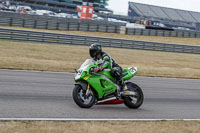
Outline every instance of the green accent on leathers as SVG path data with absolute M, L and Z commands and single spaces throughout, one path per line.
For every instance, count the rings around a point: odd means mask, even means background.
M 108 68 L 108 69 L 112 69 L 112 61 L 113 59 L 108 55 L 104 53 L 103 53 L 101 57 L 98 59 L 94 59 L 95 63 L 98 67 L 103 67 L 103 69 Z

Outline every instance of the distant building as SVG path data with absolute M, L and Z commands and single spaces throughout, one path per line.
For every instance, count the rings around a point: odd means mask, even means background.
M 129 2 L 129 6 L 128 15 L 131 16 L 138 16 L 161 19 L 175 20 L 180 21 L 188 22 L 192 22 L 197 23 L 195 22 L 200 22 L 200 13 L 198 12 L 189 11 L 176 9 L 163 7 L 151 5 L 137 3 L 133 2 Z
M 132 2 L 129 2 L 128 16 L 133 17 L 140 17 L 146 20 L 149 20 L 153 22 L 159 22 L 163 24 L 168 27 L 170 27 L 183 28 L 181 27 L 188 28 L 193 30 L 196 28 L 196 24 L 197 22 L 197 26 L 200 21 L 200 12 L 196 12 L 183 10 L 170 8 L 157 6 L 144 4 Z

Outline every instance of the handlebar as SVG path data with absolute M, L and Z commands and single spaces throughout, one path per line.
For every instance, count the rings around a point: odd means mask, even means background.
M 89 72 L 91 75 L 94 71 L 94 67 L 93 67 L 91 68 L 90 68 Z

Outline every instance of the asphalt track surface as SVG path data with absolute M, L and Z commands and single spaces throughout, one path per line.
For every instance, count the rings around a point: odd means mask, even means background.
M 82 109 L 77 106 L 74 102 L 72 98 L 72 91 L 74 86 L 73 75 L 72 73 L 37 72 L 33 71 L 2 70 L 0 70 L 0 118 L 66 118 L 89 119 L 200 119 L 200 80 L 196 79 L 184 79 L 168 78 L 140 77 L 136 77 L 131 80 L 132 81 L 140 86 L 143 90 L 145 98 L 143 105 L 139 109 L 135 110 L 127 108 L 125 105 L 96 105 L 89 109 Z

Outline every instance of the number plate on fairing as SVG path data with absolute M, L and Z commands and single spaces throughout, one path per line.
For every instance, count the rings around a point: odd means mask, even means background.
M 128 68 L 131 73 L 133 74 L 137 73 L 137 67 L 132 67 Z

